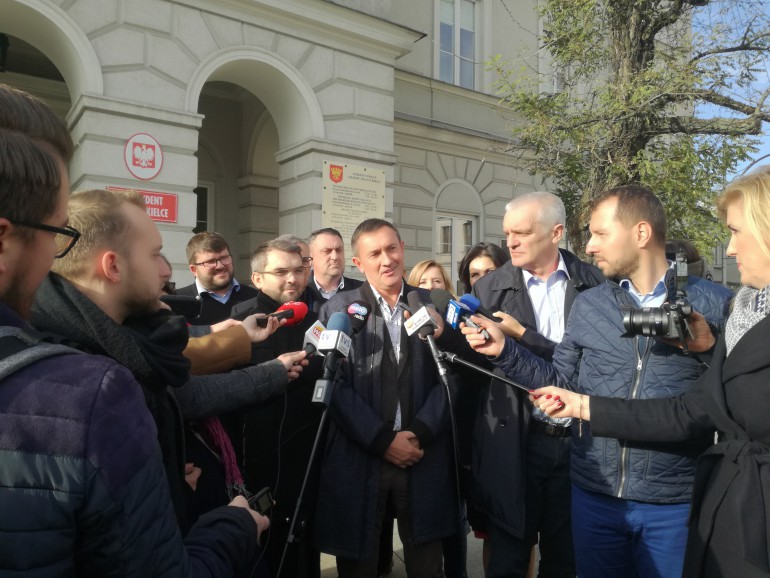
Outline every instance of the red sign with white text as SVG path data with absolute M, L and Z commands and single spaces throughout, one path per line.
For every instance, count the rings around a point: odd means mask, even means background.
M 120 187 L 108 186 L 106 190 L 119 191 L 135 190 L 143 196 L 146 207 L 146 212 L 155 222 L 177 223 L 178 219 L 178 198 L 176 194 L 158 192 Z

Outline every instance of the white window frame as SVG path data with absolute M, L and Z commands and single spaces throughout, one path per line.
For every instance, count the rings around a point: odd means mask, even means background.
M 461 86 L 460 81 L 460 65 L 463 60 L 459 55 L 460 37 L 460 27 L 462 0 L 452 0 L 454 4 L 453 45 L 452 57 L 453 61 L 453 78 L 451 82 L 441 78 L 441 0 L 434 0 L 434 44 L 435 48 L 434 57 L 434 77 L 443 82 L 471 90 L 477 90 L 480 83 L 479 67 L 475 65 L 480 61 L 482 19 L 481 0 L 466 0 L 474 4 L 474 27 L 473 31 L 474 37 L 473 43 L 474 49 L 472 64 L 472 86 Z

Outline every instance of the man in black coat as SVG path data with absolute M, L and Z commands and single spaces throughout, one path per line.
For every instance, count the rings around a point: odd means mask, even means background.
M 360 288 L 335 295 L 321 309 L 321 320 L 326 321 L 334 312 L 347 311 L 357 301 L 371 311 L 362 330 L 353 336 L 350 353 L 343 370 L 344 375 L 335 387 L 329 410 L 331 420 L 322 462 L 314 534 L 320 549 L 337 557 L 337 568 L 341 578 L 377 575 L 378 539 L 385 510 L 389 503 L 395 510 L 404 547 L 408 574 L 423 577 L 442 577 L 442 538 L 455 532 L 460 521 L 455 490 L 446 393 L 439 383 L 436 369 L 427 345 L 415 334 L 408 336 L 403 323 L 403 301 L 412 288 L 404 284 L 404 248 L 398 232 L 391 223 L 380 219 L 369 219 L 358 226 L 352 237 L 355 264 L 368 279 Z M 422 290 L 422 300 L 427 301 L 428 293 Z
M 312 272 L 306 290 L 306 301 L 310 309 L 317 313 L 322 305 L 338 292 L 353 290 L 361 286 L 361 281 L 344 276 L 346 263 L 343 239 L 339 231 L 333 228 L 324 228 L 312 232 L 308 238 L 308 243 L 312 264 Z
M 233 306 L 246 300 L 256 297 L 257 293 L 254 288 L 240 285 L 234 277 L 233 257 L 226 241 L 218 232 L 202 232 L 193 236 L 187 244 L 186 251 L 190 269 L 195 278 L 195 283 L 175 290 L 177 295 L 200 296 L 202 300 L 200 317 L 189 321 L 194 325 L 212 325 L 230 317 Z
M 222 418 L 239 456 L 248 488 L 255 492 L 266 486 L 272 488 L 276 504 L 271 515 L 270 538 L 266 546 L 266 560 L 273 575 L 277 573 L 288 534 L 289 524 L 295 508 L 317 430 L 322 407 L 312 404 L 311 399 L 320 361 L 316 360 L 287 390 L 286 394 L 246 408 Z M 234 306 L 232 313 L 238 315 L 247 310 L 253 313 L 272 313 L 286 302 L 299 300 L 304 288 L 306 274 L 299 245 L 279 238 L 259 245 L 252 255 L 252 281 L 258 290 L 258 296 Z M 266 340 L 252 346 L 252 362 L 256 364 L 275 358 L 284 353 L 301 350 L 306 330 L 318 319 L 312 311 L 298 325 L 281 327 Z M 281 575 L 302 578 L 312 578 L 320 574 L 320 555 L 310 542 L 310 538 L 299 533 L 299 541 L 288 550 Z M 305 507 L 302 512 L 301 528 L 310 522 Z M 312 505 L 312 488 L 305 503 Z
M 541 412 L 532 413 L 531 406 L 522 393 L 494 380 L 484 392 L 475 426 L 473 471 L 477 504 L 489 517 L 490 558 L 488 576 L 526 576 L 531 548 L 540 538 L 540 576 L 575 576 L 570 514 L 570 420 L 553 420 Z M 558 248 L 564 233 L 565 211 L 560 198 L 545 191 L 520 195 L 506 206 L 504 226 L 511 262 L 481 278 L 473 287 L 473 292 L 488 310 L 508 313 L 504 323 L 513 337 L 538 356 L 550 360 L 557 342 L 561 340 L 572 303 L 579 292 L 603 281 L 601 272 L 569 252 Z

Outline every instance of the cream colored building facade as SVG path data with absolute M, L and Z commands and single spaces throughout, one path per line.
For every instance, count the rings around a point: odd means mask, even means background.
M 195 227 L 222 232 L 232 245 L 239 279 L 249 279 L 249 253 L 262 241 L 287 232 L 303 236 L 322 225 L 322 173 L 324 160 L 385 171 L 385 217 L 393 221 L 405 240 L 408 265 L 435 256 L 453 270 L 467 247 L 481 240 L 501 243 L 504 206 L 513 196 L 539 187 L 531 176 L 513 169 L 504 151 L 510 134 L 511 113 L 504 113 L 492 93 L 493 76 L 484 69 L 484 61 L 493 54 L 530 56 L 521 63 L 535 68 L 547 66 L 537 48 L 537 0 L 121 0 L 0 0 L 0 81 L 40 95 L 65 118 L 78 148 L 70 167 L 72 190 L 112 186 L 133 188 L 174 195 L 178 204 L 174 221 L 158 223 L 178 284 L 190 282 L 183 250 Z M 163 164 L 156 176 L 143 181 L 132 174 L 124 155 L 125 143 L 138 132 L 152 135 L 163 149 Z

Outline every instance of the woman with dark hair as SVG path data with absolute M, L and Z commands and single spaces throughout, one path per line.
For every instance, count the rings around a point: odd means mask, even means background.
M 461 261 L 459 267 L 459 277 L 464 286 L 465 293 L 470 293 L 471 288 L 476 281 L 488 273 L 504 265 L 509 258 L 506 252 L 499 246 L 492 243 L 480 242 L 472 247 L 466 254 Z
M 703 453 L 697 463 L 683 576 L 767 576 L 770 572 L 770 404 L 770 271 L 770 173 L 758 173 L 736 179 L 720 196 L 716 205 L 732 235 L 726 254 L 736 259 L 742 285 L 736 296 L 724 331 L 716 345 L 709 368 L 695 386 L 679 397 L 639 400 L 592 397 L 552 387 L 541 388 L 532 394 L 533 403 L 553 416 L 573 416 L 583 421 L 591 420 L 590 435 L 612 437 L 632 442 L 676 442 L 714 431 L 718 432 L 718 442 Z M 690 324 L 695 327 L 700 322 L 696 317 Z

